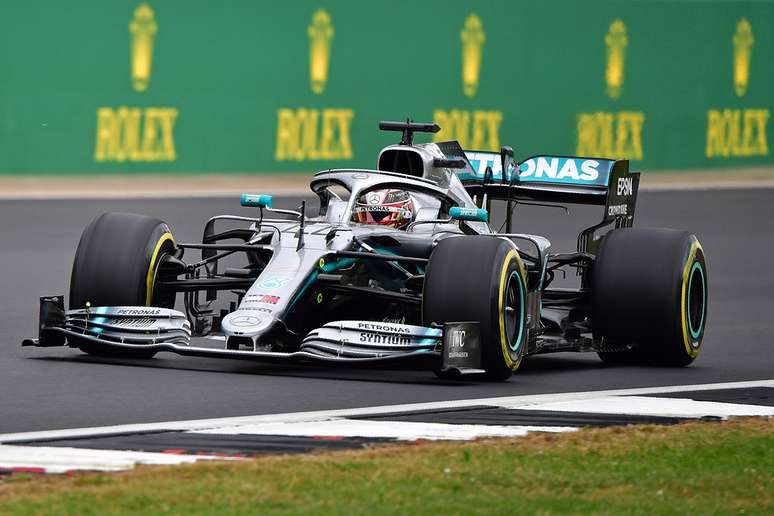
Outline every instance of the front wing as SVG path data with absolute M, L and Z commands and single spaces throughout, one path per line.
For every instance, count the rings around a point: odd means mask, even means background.
M 429 328 L 415 325 L 368 321 L 334 321 L 312 331 L 303 339 L 298 350 L 286 352 L 278 351 L 229 349 L 191 345 L 190 324 L 183 313 L 170 309 L 150 307 L 99 307 L 65 311 L 63 296 L 41 297 L 39 335 L 38 339 L 24 339 L 22 346 L 48 347 L 59 346 L 78 347 L 84 343 L 95 344 L 109 351 L 130 351 L 169 352 L 185 356 L 239 359 L 269 362 L 313 362 L 357 365 L 362 364 L 379 364 L 418 359 L 429 359 L 442 371 L 455 371 L 461 374 L 480 373 L 480 348 L 478 340 L 478 323 L 472 322 L 447 323 L 442 327 Z

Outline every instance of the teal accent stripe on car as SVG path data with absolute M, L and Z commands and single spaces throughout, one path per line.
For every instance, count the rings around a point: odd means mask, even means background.
M 317 269 L 312 272 L 307 280 L 287 307 L 288 313 L 295 304 L 316 281 L 320 272 L 327 273 L 334 272 L 334 271 L 354 264 L 358 260 L 351 258 L 344 258 L 325 263 L 321 269 Z
M 423 333 L 428 336 L 420 340 L 418 344 L 425 345 L 434 344 L 438 342 L 438 340 L 442 338 L 443 333 L 441 329 L 433 328 L 426 328 Z
M 107 318 L 103 317 L 96 317 L 91 321 L 98 324 L 103 324 L 107 322 Z M 99 307 L 95 309 L 94 313 L 99 314 L 106 314 L 107 310 L 107 307 Z M 99 334 L 103 332 L 103 328 L 96 327 L 94 328 L 90 328 L 90 332 L 94 333 Z
M 312 272 L 307 280 L 287 307 L 287 311 L 289 312 L 295 304 L 303 295 L 309 288 L 313 284 L 316 282 L 319 272 L 316 270 Z
M 331 262 L 325 263 L 322 268 L 322 272 L 329 273 L 356 263 L 357 260 L 353 258 L 343 258 Z

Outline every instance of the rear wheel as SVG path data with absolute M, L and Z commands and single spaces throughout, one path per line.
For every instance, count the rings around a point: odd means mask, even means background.
M 159 265 L 165 255 L 173 253 L 176 249 L 176 243 L 167 224 L 158 219 L 141 215 L 126 213 L 105 213 L 92 221 L 83 232 L 76 252 L 71 276 L 69 300 L 71 309 L 103 306 L 153 306 L 174 308 L 175 294 L 162 294 L 155 290 Z M 96 343 L 84 342 L 77 345 L 83 352 L 96 355 L 141 358 L 150 358 L 156 353 L 145 351 L 123 351 L 107 350 Z
M 697 238 L 688 232 L 666 229 L 627 229 L 613 230 L 604 237 L 593 272 L 593 324 L 595 337 L 601 338 L 606 346 L 628 348 L 621 352 L 598 353 L 605 362 L 616 364 L 648 364 L 670 366 L 684 366 L 690 364 L 700 353 L 707 319 L 707 269 L 703 250 Z
M 510 241 L 488 236 L 461 236 L 442 239 L 433 251 L 427 268 L 423 296 L 423 324 L 475 321 L 480 324 L 482 363 L 486 379 L 496 381 L 506 380 L 519 366 L 526 347 L 526 296 L 525 269 L 516 249 Z

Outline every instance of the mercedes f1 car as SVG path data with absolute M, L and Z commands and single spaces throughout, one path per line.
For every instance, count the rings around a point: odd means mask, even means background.
M 22 344 L 42 347 L 66 345 L 94 355 L 148 358 L 159 352 L 266 361 L 324 362 L 350 365 L 422 360 L 440 376 L 506 380 L 527 355 L 565 351 L 595 351 L 605 362 L 683 366 L 692 362 L 700 351 L 707 318 L 707 271 L 703 249 L 693 234 L 678 230 L 632 228 L 640 174 L 631 172 L 627 160 L 539 155 L 516 162 L 512 149 L 504 146 L 499 153 L 463 150 L 456 141 L 419 144 L 412 141 L 415 132 L 438 132 L 437 124 L 382 122 L 379 129 L 402 132 L 402 140 L 381 150 L 375 169 L 328 169 L 314 175 L 310 187 L 319 200 L 319 212 L 309 217 L 304 201 L 299 210 L 277 209 L 270 195 L 242 194 L 241 205 L 253 211 L 248 215 L 220 215 L 205 222 L 202 242 L 178 243 L 167 224 L 155 218 L 127 213 L 104 213 L 92 221 L 82 234 L 73 263 L 67 311 L 62 296 L 41 297 L 39 336 Z M 555 253 L 546 237 L 513 231 L 520 223 L 514 207 L 523 204 L 594 204 L 604 208 L 602 220 L 579 233 L 576 250 Z M 559 269 L 574 270 L 579 277 L 579 288 L 557 288 L 551 284 Z M 505 208 L 504 232 L 498 232 L 487 223 L 494 202 Z M 192 251 L 200 251 L 201 257 L 187 260 Z M 238 259 L 238 266 L 223 266 Z

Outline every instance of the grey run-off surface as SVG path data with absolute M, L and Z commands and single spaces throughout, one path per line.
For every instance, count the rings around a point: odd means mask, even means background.
M 684 228 L 697 233 L 707 253 L 710 278 L 709 320 L 703 353 L 693 366 L 683 369 L 612 367 L 603 365 L 594 354 L 557 354 L 531 358 L 510 381 L 502 384 L 441 382 L 428 370 L 352 370 L 333 368 L 267 365 L 160 355 L 149 361 L 96 360 L 69 349 L 20 349 L 21 338 L 36 334 L 38 296 L 67 292 L 72 258 L 83 226 L 103 211 L 130 211 L 157 216 L 170 222 L 179 240 L 199 241 L 203 224 L 210 216 L 223 213 L 250 213 L 238 205 L 238 199 L 92 200 L 0 201 L 2 228 L 0 310 L 0 432 L 10 432 L 258 414 L 556 392 L 765 379 L 774 371 L 772 347 L 774 340 L 774 276 L 769 265 L 774 246 L 774 189 L 715 191 L 641 192 L 636 225 Z M 520 209 L 518 231 L 548 235 L 557 251 L 573 249 L 577 230 L 598 218 L 601 208 L 571 207 L 570 217 L 558 210 L 524 207 Z M 276 198 L 276 207 L 296 207 L 299 198 Z

